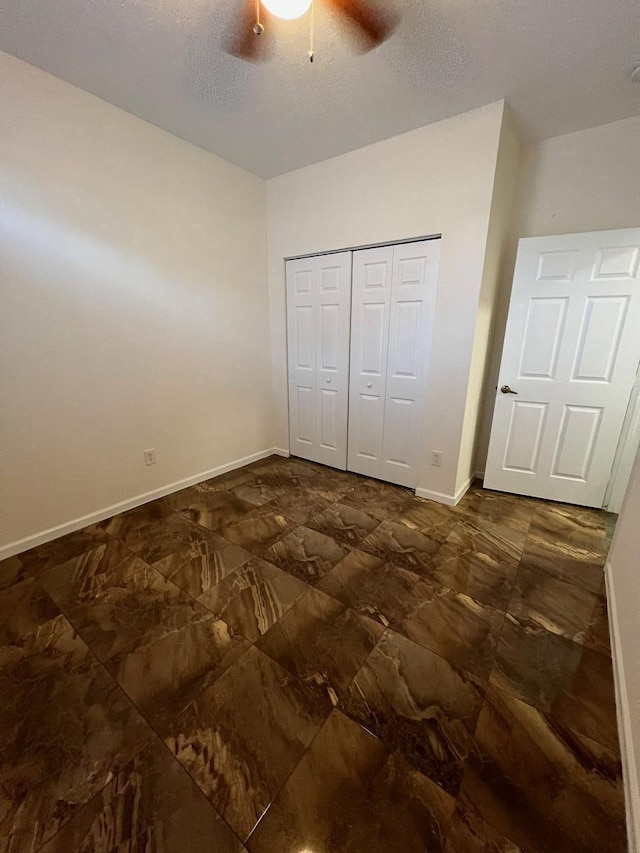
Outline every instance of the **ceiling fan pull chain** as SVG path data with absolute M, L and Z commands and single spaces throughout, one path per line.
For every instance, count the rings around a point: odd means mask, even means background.
M 311 4 L 310 15 L 310 41 L 309 60 L 312 64 L 314 61 L 314 0 L 312 0 Z
M 264 31 L 264 27 L 260 21 L 260 4 L 261 0 L 256 0 L 256 22 L 253 28 L 253 32 L 259 37 Z

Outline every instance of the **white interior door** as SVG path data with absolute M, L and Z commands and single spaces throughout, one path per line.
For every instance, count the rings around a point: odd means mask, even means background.
M 341 469 L 346 469 L 351 285 L 351 252 L 345 252 L 290 261 L 286 265 L 288 340 L 290 447 L 292 454 Z
M 353 266 L 352 322 L 351 346 L 348 463 L 349 470 L 374 477 L 381 477 L 383 446 L 390 306 L 393 269 L 393 246 L 354 251 Z
M 520 240 L 498 385 L 485 478 L 487 488 L 595 507 L 602 505 L 640 355 L 640 228 Z
M 410 487 L 416 487 L 418 482 L 421 431 L 426 395 L 426 383 L 435 301 L 440 243 L 436 240 L 354 251 L 353 279 L 348 468 L 352 471 Z

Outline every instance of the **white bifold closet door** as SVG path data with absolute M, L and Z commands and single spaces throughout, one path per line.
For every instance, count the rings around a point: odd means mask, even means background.
M 431 240 L 353 252 L 353 278 L 349 407 L 348 470 L 413 488 L 418 485 L 421 433 L 425 405 L 428 362 L 434 315 L 440 240 Z
M 347 462 L 347 439 L 351 278 L 351 251 L 288 261 L 286 262 L 289 386 L 290 451 L 294 455 L 344 470 Z

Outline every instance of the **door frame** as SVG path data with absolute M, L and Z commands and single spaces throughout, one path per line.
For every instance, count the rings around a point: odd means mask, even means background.
M 610 512 L 618 514 L 621 508 L 635 458 L 640 447 L 640 363 L 639 365 L 635 384 L 632 389 L 615 456 L 610 479 L 604 496 L 603 508 Z
M 283 263 L 293 260 L 297 260 L 339 253 L 348 251 L 353 252 L 366 249 L 379 248 L 407 244 L 411 243 L 442 239 L 442 233 L 434 233 L 429 235 L 398 239 L 353 246 L 348 246 L 341 248 L 287 256 L 283 259 Z

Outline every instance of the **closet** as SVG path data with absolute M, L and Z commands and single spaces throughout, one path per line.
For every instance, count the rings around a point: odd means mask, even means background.
M 286 264 L 290 441 L 290 454 L 413 488 L 417 487 L 429 355 L 433 324 L 440 241 L 435 239 L 288 260 Z

